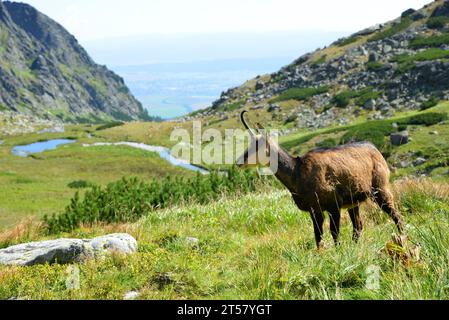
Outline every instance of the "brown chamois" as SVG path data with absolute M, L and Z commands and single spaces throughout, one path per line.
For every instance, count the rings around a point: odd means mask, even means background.
M 236 163 L 242 168 L 262 164 L 255 152 L 259 153 L 258 146 L 265 147 L 265 155 L 269 156 L 273 151 L 278 153 L 278 169 L 275 175 L 289 190 L 299 210 L 310 212 L 314 228 L 316 243 L 319 249 L 322 245 L 324 211 L 328 211 L 330 218 L 330 228 L 333 239 L 338 245 L 341 209 L 348 209 L 354 229 L 353 240 L 357 242 L 362 232 L 363 224 L 359 209 L 360 204 L 371 198 L 393 219 L 401 235 L 405 234 L 403 218 L 395 208 L 393 196 L 389 186 L 390 171 L 384 158 L 374 145 L 368 142 L 352 143 L 332 148 L 321 148 L 313 150 L 300 157 L 293 157 L 284 150 L 270 137 L 262 133 L 263 127 L 257 123 L 256 132 L 249 127 L 244 118 L 246 111 L 241 113 L 241 119 L 245 128 L 249 130 L 252 141 L 250 147 Z M 256 163 L 247 163 L 254 157 Z

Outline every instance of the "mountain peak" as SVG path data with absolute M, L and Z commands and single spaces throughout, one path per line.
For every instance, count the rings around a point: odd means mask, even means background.
M 131 120 L 141 118 L 146 116 L 141 104 L 131 95 L 122 78 L 103 66 L 95 64 L 88 54 L 79 44 L 75 37 L 59 24 L 28 4 L 6 1 L 2 1 L 0 5 L 0 70 L 0 111 L 4 109 L 47 118 L 57 118 L 67 121 L 95 121 L 111 119 Z

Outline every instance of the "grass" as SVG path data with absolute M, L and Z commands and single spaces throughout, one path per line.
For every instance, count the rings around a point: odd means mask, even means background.
M 426 173 L 438 178 L 447 176 L 448 168 L 446 157 L 448 151 L 449 141 L 449 125 L 445 120 L 449 114 L 449 103 L 443 102 L 435 106 L 420 112 L 408 112 L 386 120 L 365 121 L 361 120 L 357 123 L 345 126 L 339 126 L 318 130 L 313 132 L 305 131 L 280 138 L 281 145 L 295 155 L 300 155 L 320 145 L 320 141 L 337 138 L 338 144 L 350 141 L 354 139 L 358 141 L 363 140 L 371 141 L 377 145 L 387 158 L 390 164 L 398 163 L 398 159 L 405 158 L 412 152 L 418 156 L 422 153 L 426 158 L 430 160 L 427 165 L 435 165 L 424 172 L 419 168 L 397 169 L 397 175 L 404 176 L 414 174 Z M 413 141 L 407 145 L 396 147 L 392 149 L 389 143 L 388 135 L 398 130 L 407 129 Z M 442 151 L 438 152 L 425 151 L 434 144 Z M 393 127 L 394 122 L 398 124 L 399 129 Z M 432 135 L 431 132 L 439 132 L 437 136 Z
M 410 240 L 422 245 L 422 260 L 418 263 L 404 264 L 388 255 L 384 250 L 395 228 L 388 217 L 370 204 L 364 206 L 365 232 L 359 244 L 351 242 L 352 229 L 347 214 L 343 214 L 341 247 L 334 248 L 327 225 L 325 240 L 327 248 L 319 252 L 315 249 L 312 224 L 307 213 L 299 212 L 287 191 L 269 191 L 243 196 L 230 197 L 205 205 L 184 205 L 153 213 L 134 224 L 82 228 L 67 236 L 91 237 L 108 232 L 127 232 L 138 238 L 139 250 L 134 256 L 123 257 L 114 255 L 101 260 L 92 260 L 78 266 L 80 273 L 80 290 L 66 290 L 67 266 L 0 267 L 0 299 L 18 298 L 31 299 L 123 299 L 125 293 L 133 290 L 140 291 L 139 299 L 384 299 L 449 299 L 448 282 L 449 268 L 447 261 L 449 210 L 449 186 L 424 180 L 418 181 L 405 180 L 394 185 L 397 202 L 407 221 Z M 366 285 L 371 265 L 380 268 L 380 290 L 369 290 Z M 37 236 L 32 231 L 24 232 L 25 226 L 16 232 L 32 238 Z M 192 245 L 186 237 L 197 237 L 200 243 Z
M 103 185 L 126 176 L 137 176 L 143 179 L 148 179 L 164 177 L 168 175 L 175 175 L 190 176 L 191 172 L 174 167 L 167 162 L 161 160 L 157 154 L 127 147 L 119 147 L 109 146 L 84 148 L 81 143 L 93 143 L 99 140 L 86 138 L 86 131 L 68 127 L 66 134 L 33 134 L 29 135 L 3 138 L 5 142 L 0 147 L 0 228 L 6 228 L 12 226 L 22 219 L 32 216 L 38 217 L 43 215 L 61 212 L 77 190 L 68 187 L 70 183 L 79 180 L 85 180 L 95 184 Z M 60 147 L 53 151 L 49 151 L 26 158 L 22 158 L 11 155 L 10 151 L 13 145 L 22 145 L 42 140 L 69 137 L 78 139 L 79 143 Z M 82 127 L 86 130 L 95 130 L 95 127 Z
M 428 28 L 435 29 L 440 29 L 446 26 L 449 22 L 449 17 L 445 16 L 440 16 L 438 17 L 433 17 L 429 18 L 426 24 Z
M 445 44 L 449 44 L 449 33 L 444 33 L 440 35 L 434 35 L 427 37 L 425 37 L 419 36 L 413 39 L 410 43 L 410 47 L 415 49 L 427 47 L 440 47 L 440 46 Z

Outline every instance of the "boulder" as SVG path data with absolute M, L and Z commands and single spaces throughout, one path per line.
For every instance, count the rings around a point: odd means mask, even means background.
M 420 157 L 416 159 L 413 163 L 414 166 L 419 166 L 427 162 L 428 161 L 424 158 Z
M 410 141 L 409 135 L 407 131 L 404 131 L 402 132 L 391 134 L 390 138 L 391 142 L 394 146 L 400 146 L 406 144 Z
M 407 10 L 402 13 L 401 16 L 402 18 L 410 16 L 416 12 L 416 10 L 411 8 Z
M 131 236 L 127 234 L 113 234 L 96 238 L 91 240 L 83 239 L 61 239 L 29 243 L 12 246 L 8 248 L 0 250 L 0 265 L 30 266 L 40 264 L 52 264 L 56 263 L 63 264 L 78 263 L 90 257 L 94 257 L 110 253 L 129 254 L 137 252 L 137 241 Z

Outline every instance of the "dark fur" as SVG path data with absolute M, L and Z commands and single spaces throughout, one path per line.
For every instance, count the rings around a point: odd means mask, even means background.
M 332 148 L 321 148 L 313 150 L 302 156 L 296 158 L 292 157 L 268 137 L 268 145 L 279 153 L 279 164 L 276 176 L 290 191 L 297 206 L 301 210 L 310 212 L 314 227 L 316 243 L 319 248 L 322 244 L 324 212 L 328 212 L 331 220 L 330 227 L 334 241 L 338 243 L 341 209 L 348 209 L 354 228 L 353 238 L 356 242 L 362 233 L 363 225 L 359 210 L 359 205 L 371 197 L 394 221 L 402 235 L 404 230 L 402 217 L 395 208 L 393 196 L 389 186 L 390 171 L 384 158 L 374 145 L 366 142 L 360 143 L 354 143 Z M 267 139 L 259 134 L 254 140 Z M 248 151 L 243 157 L 248 157 Z

